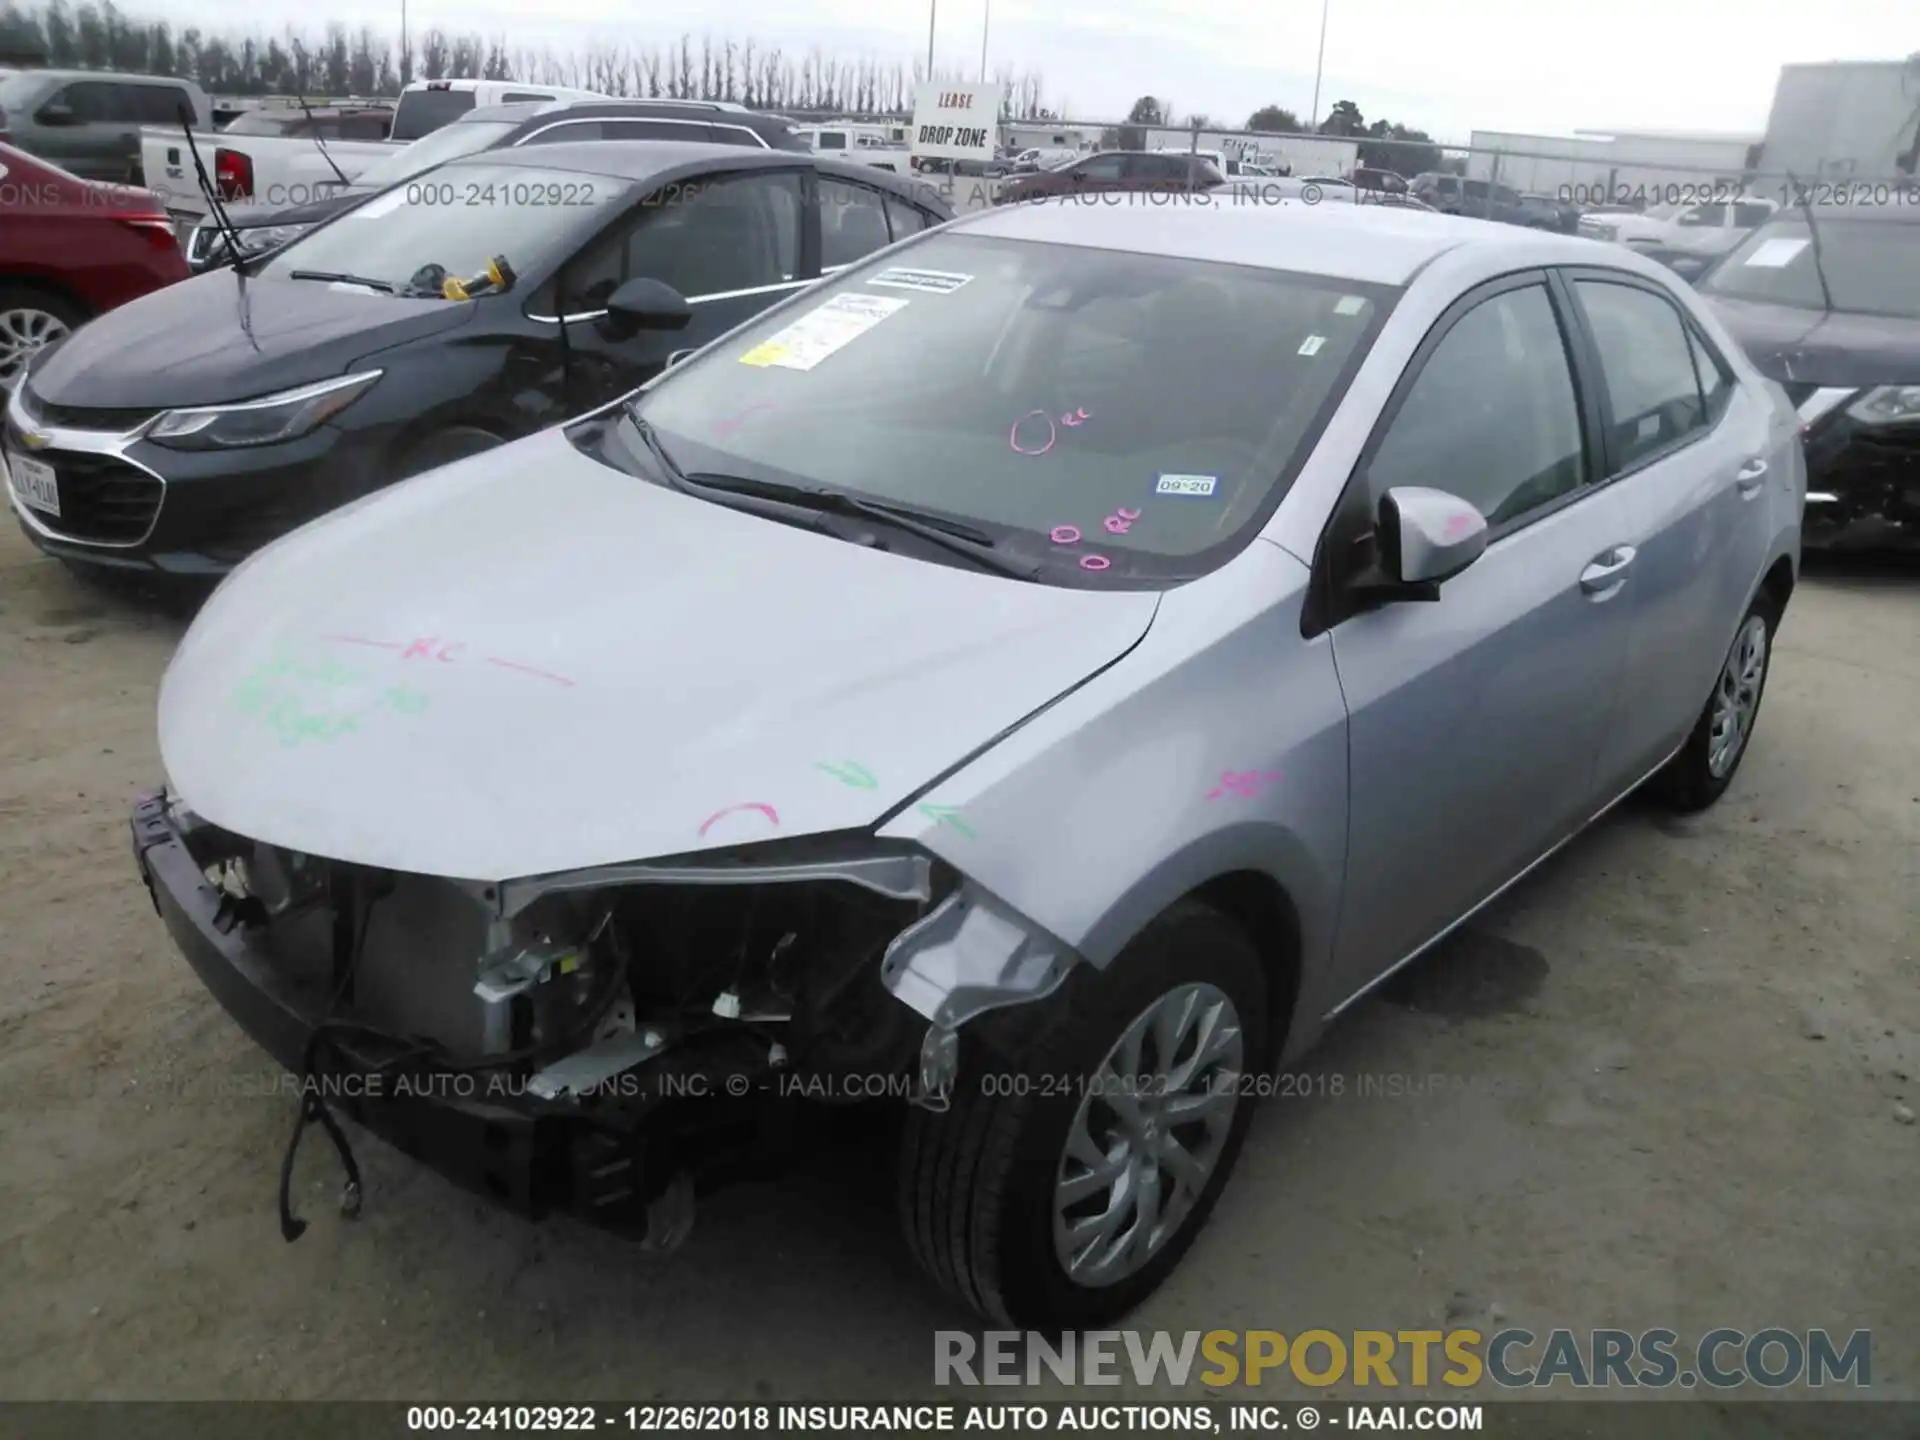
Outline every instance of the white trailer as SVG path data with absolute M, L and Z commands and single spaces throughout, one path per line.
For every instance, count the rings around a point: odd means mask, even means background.
M 1796 64 L 1781 68 L 1758 168 L 1774 179 L 1790 173 L 1804 182 L 1814 175 L 1829 181 L 1841 177 L 1881 179 L 1915 175 L 1920 166 L 1920 52 L 1901 61 Z

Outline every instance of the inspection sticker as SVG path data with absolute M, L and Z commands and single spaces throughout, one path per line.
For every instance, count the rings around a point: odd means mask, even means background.
M 1806 239 L 1787 237 L 1775 237 L 1764 242 L 1743 262 L 1744 266 L 1763 268 L 1783 268 L 1811 243 Z
M 959 289 L 973 278 L 971 274 L 908 268 L 889 268 L 867 282 L 875 286 L 904 289 L 935 294 L 948 294 Z
M 844 292 L 805 315 L 740 356 L 740 364 L 809 370 L 909 303 L 906 299 Z
M 1343 316 L 1350 316 L 1360 313 L 1363 309 L 1366 302 L 1363 296 L 1347 295 L 1341 297 L 1336 304 L 1334 313 Z
M 1155 494 L 1208 497 L 1214 495 L 1218 477 L 1207 475 L 1161 474 L 1155 488 Z
M 1302 356 L 1310 357 L 1317 354 L 1326 342 L 1326 337 L 1319 335 L 1310 335 L 1301 345 L 1297 353 Z

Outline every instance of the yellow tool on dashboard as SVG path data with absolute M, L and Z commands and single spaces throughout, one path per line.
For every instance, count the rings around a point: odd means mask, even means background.
M 481 275 L 465 281 L 453 276 L 447 276 L 442 285 L 443 297 L 451 300 L 464 300 L 472 298 L 475 293 L 503 292 L 511 288 L 517 277 L 504 256 L 495 256 L 488 261 Z

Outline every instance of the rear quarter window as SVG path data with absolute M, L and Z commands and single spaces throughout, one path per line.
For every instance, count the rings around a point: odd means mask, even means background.
M 457 119 L 475 107 L 474 93 L 466 90 L 426 91 L 412 91 L 402 96 L 395 113 L 391 138 L 399 142 L 418 139 Z

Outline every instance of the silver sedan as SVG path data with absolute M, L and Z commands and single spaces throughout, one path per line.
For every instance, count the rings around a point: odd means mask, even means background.
M 172 789 L 143 801 L 133 828 L 142 871 L 181 949 L 240 1022 L 287 1063 L 365 1078 L 410 1070 L 506 1082 L 477 1101 L 451 1082 L 406 1106 L 339 1101 L 429 1162 L 531 1211 L 564 1206 L 669 1244 L 756 1105 L 889 1097 L 905 1105 L 900 1210 L 914 1255 L 955 1298 L 998 1323 L 1088 1327 L 1125 1312 L 1168 1276 L 1226 1185 L 1263 1077 L 1297 1060 L 1334 1018 L 1645 782 L 1687 810 L 1710 806 L 1736 778 L 1798 568 L 1805 479 L 1795 414 L 1685 285 L 1618 246 L 1379 206 L 1240 203 L 1224 196 L 1052 202 L 979 213 L 895 244 L 733 330 L 616 407 L 400 485 L 279 541 L 228 578 L 185 638 L 162 687 L 159 739 Z M 658 282 L 631 277 L 612 301 L 626 332 L 683 324 L 687 306 Z M 776 219 L 738 214 L 731 244 Z M 577 349 L 618 343 L 584 321 Z

